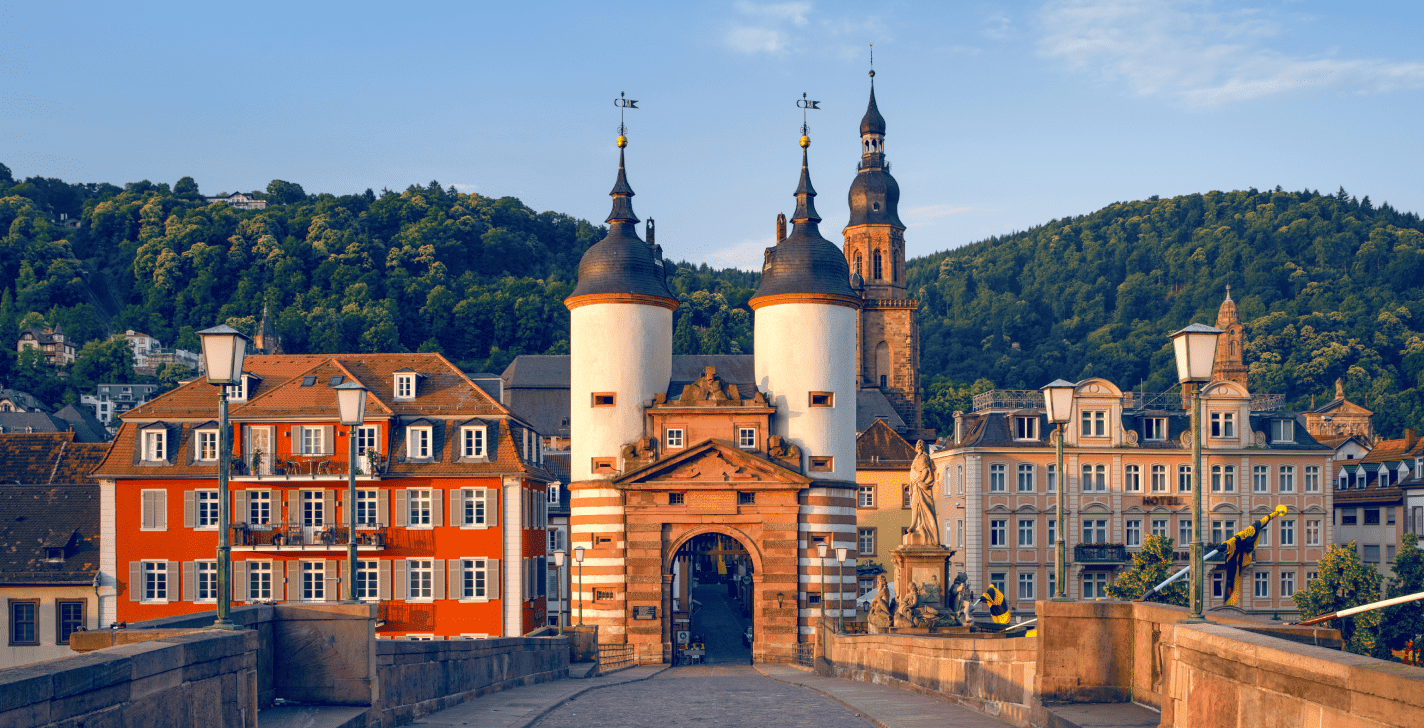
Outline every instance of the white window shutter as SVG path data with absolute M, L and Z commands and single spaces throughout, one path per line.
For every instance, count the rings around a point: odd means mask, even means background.
M 155 507 L 155 528 L 162 530 L 166 530 L 166 491 L 157 491 L 154 493 Z
M 170 601 L 178 601 L 180 597 L 179 582 L 181 564 L 177 561 L 168 561 L 166 564 L 166 575 L 167 599 Z
M 487 525 L 490 527 L 498 527 L 500 523 L 500 488 L 488 488 L 484 490 L 486 502 L 485 512 Z
M 448 590 L 450 599 L 460 599 L 464 597 L 462 568 L 464 563 L 462 559 L 449 559 L 447 573 L 448 577 Z
M 449 526 L 454 527 L 463 525 L 464 503 L 463 504 L 464 489 L 457 488 L 450 491 L 450 509 L 448 523 Z
M 129 562 L 129 581 L 128 588 L 130 601 L 137 602 L 142 600 L 144 588 L 143 579 L 143 563 L 140 561 Z
M 336 491 L 329 489 L 323 490 L 323 523 L 320 525 L 328 525 L 341 523 L 336 519 Z
M 153 494 L 149 492 L 141 492 L 141 528 L 148 529 L 153 528 L 154 519 Z
M 274 579 L 280 576 L 283 584 L 274 585 L 274 599 L 281 601 L 294 601 L 300 596 L 300 561 L 287 561 L 280 567 L 274 564 Z
M 182 562 L 182 590 L 181 588 L 182 601 L 192 602 L 196 600 L 197 563 L 193 561 Z
M 377 592 L 378 599 L 383 600 L 388 600 L 392 599 L 392 561 L 388 560 L 379 560 L 377 564 L 377 579 L 378 583 Z
M 341 589 L 340 574 L 340 566 L 342 562 L 338 560 L 327 560 L 325 564 L 325 601 L 339 601 L 343 598 L 340 593 Z
M 186 528 L 194 528 L 196 524 L 195 505 L 195 491 L 183 491 L 183 497 L 184 521 L 183 526 Z
M 445 560 L 435 559 L 432 564 L 433 599 L 440 600 L 445 599 L 446 587 L 446 564 Z
M 444 489 L 432 489 L 432 504 L 431 525 L 441 525 L 444 521 L 444 515 L 443 511 L 444 501 Z
M 396 559 L 392 561 L 393 569 L 393 586 L 392 599 L 401 600 L 403 601 L 408 599 L 409 586 L 406 572 L 407 564 L 406 559 Z
M 244 561 L 236 561 L 232 563 L 233 569 L 233 574 L 232 587 L 233 601 L 244 602 L 249 600 L 248 587 L 248 564 Z
M 408 502 L 406 489 L 394 489 L 395 501 L 395 513 L 394 526 L 403 527 L 407 526 L 408 516 Z
M 487 565 L 486 581 L 488 598 L 493 599 L 499 599 L 501 592 L 500 559 L 487 559 Z
M 385 489 L 378 489 L 377 494 L 377 502 L 378 508 L 376 521 L 378 525 L 384 525 L 391 523 L 390 502 L 390 491 Z
M 235 523 L 245 523 L 249 521 L 249 495 L 247 490 L 237 490 L 234 494 L 234 509 L 231 515 L 231 521 Z
M 322 426 L 323 437 L 322 444 L 322 450 L 323 454 L 335 454 L 335 428 L 331 425 Z
M 290 445 L 289 452 L 292 454 L 299 454 L 304 452 L 303 441 L 303 426 L 293 426 L 290 431 Z

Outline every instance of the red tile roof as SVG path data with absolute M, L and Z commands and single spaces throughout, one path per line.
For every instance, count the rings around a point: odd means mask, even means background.
M 98 482 L 88 474 L 103 458 L 109 448 L 109 443 L 76 443 L 72 432 L 58 433 L 22 433 L 0 434 L 0 483 L 45 484 L 93 484 Z

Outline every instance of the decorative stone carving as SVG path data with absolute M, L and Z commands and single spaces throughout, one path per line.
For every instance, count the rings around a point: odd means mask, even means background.
M 876 595 L 871 603 L 868 620 L 871 627 L 881 630 L 885 630 L 892 626 L 892 619 L 888 583 L 883 573 L 876 578 Z
M 939 527 L 933 497 L 933 489 L 935 477 L 933 465 L 925 449 L 924 441 L 917 441 L 915 458 L 912 463 L 910 471 L 911 524 L 902 541 L 903 544 L 936 546 L 940 545 Z
M 1126 435 L 1126 440 L 1127 444 L 1134 447 L 1138 445 L 1139 441 L 1139 433 L 1135 430 L 1127 430 Z
M 801 452 L 798 446 L 787 441 L 780 435 L 772 435 L 767 439 L 768 454 L 771 458 L 785 467 L 798 473 L 801 473 Z
M 1266 436 L 1264 432 L 1260 431 L 1255 431 L 1253 434 L 1253 442 L 1255 447 L 1261 448 L 1266 446 Z
M 972 595 L 969 591 L 966 573 L 960 572 L 955 578 L 949 589 L 946 602 L 950 616 L 959 624 L 964 625 L 970 624 L 959 614 L 962 612 L 966 613 L 972 602 Z
M 1190 448 L 1192 445 L 1192 440 L 1193 434 L 1189 431 L 1185 431 L 1180 434 L 1179 440 L 1180 446 L 1184 448 Z
M 625 464 L 625 469 L 630 470 L 653 461 L 656 457 L 657 441 L 648 435 L 623 446 L 621 454 Z

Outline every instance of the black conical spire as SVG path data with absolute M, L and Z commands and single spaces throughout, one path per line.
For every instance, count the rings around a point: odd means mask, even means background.
M 611 212 L 605 222 L 611 223 L 620 222 L 636 223 L 640 220 L 635 214 L 632 208 L 631 199 L 635 194 L 628 182 L 626 176 L 623 143 L 620 143 L 620 157 L 618 171 L 615 185 L 610 194 L 613 199 Z
M 814 198 L 817 194 L 812 185 L 809 175 L 807 155 L 807 151 L 803 146 L 803 159 L 798 187 L 794 193 L 797 199 L 797 205 L 791 221 L 798 226 L 805 222 L 818 223 L 822 220 L 814 208 Z
M 871 134 L 877 134 L 884 135 L 886 130 L 885 120 L 879 111 L 876 101 L 872 76 L 870 96 L 867 110 L 861 122 L 860 131 L 862 135 Z

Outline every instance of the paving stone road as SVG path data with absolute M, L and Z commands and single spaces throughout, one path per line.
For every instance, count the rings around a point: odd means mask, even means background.
M 678 667 L 668 670 L 647 681 L 608 687 L 589 692 L 556 709 L 535 725 L 539 728 L 599 728 L 605 726 L 649 727 L 680 726 L 813 726 L 817 728 L 863 728 L 872 725 L 845 708 L 814 691 L 769 679 L 748 666 L 710 665 Z

